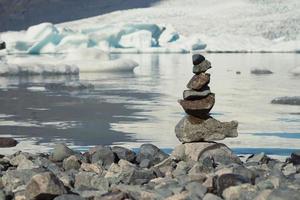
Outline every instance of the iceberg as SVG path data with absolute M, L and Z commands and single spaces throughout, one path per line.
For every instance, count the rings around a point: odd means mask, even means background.
M 145 30 L 141 30 L 130 34 L 124 35 L 121 38 L 119 42 L 119 45 L 124 48 L 135 48 L 140 49 L 152 47 L 152 33 L 149 31 Z
M 15 53 L 36 54 L 57 54 L 71 52 L 69 51 L 75 52 L 76 50 L 89 48 L 94 49 L 100 49 L 107 52 L 136 52 L 140 53 L 147 52 L 163 53 L 180 52 L 187 52 L 204 49 L 206 45 L 200 38 L 195 36 L 191 37 L 185 37 L 179 34 L 171 24 L 167 25 L 140 23 L 129 24 L 95 25 L 91 28 L 73 29 L 64 25 L 63 27 L 49 23 L 44 23 L 29 27 L 26 31 L 12 32 L 7 32 L 1 33 L 1 37 L 8 43 L 7 51 L 11 54 Z

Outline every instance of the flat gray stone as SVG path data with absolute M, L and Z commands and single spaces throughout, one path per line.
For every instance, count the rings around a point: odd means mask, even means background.
M 190 116 L 186 116 L 176 125 L 175 130 L 176 136 L 181 142 L 185 143 L 194 142 L 207 141 L 222 140 L 228 137 L 237 137 L 238 135 L 237 129 L 238 125 L 238 121 L 225 122 L 221 122 L 211 117 L 208 117 L 208 119 L 201 119 Z
M 209 69 L 211 68 L 211 63 L 209 61 L 205 60 L 204 61 L 197 65 L 194 65 L 193 69 L 193 73 L 196 74 L 204 73 L 205 72 Z
M 200 91 L 190 90 L 184 90 L 183 95 L 183 99 L 186 100 L 199 100 L 209 95 L 211 92 L 209 88 L 210 87 L 208 87 L 204 88 L 204 89 Z

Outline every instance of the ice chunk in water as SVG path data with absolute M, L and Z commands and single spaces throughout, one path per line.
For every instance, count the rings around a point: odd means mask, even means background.
M 152 46 L 152 33 L 149 31 L 145 30 L 141 30 L 130 34 L 124 35 L 121 38 L 119 42 L 119 45 L 124 48 L 139 48 L 137 49 L 143 48 L 147 48 Z

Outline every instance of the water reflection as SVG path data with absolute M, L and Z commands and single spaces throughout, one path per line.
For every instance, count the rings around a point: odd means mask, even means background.
M 39 138 L 38 142 L 45 143 L 57 142 L 59 140 L 70 142 L 78 146 L 87 146 L 99 144 L 120 144 L 130 147 L 137 147 L 144 142 L 151 142 L 161 147 L 172 148 L 178 143 L 174 133 L 174 127 L 184 114 L 176 99 L 182 98 L 182 93 L 192 75 L 191 55 L 185 54 L 125 54 L 123 55 L 112 55 L 113 58 L 118 57 L 129 58 L 136 61 L 141 65 L 132 73 L 83 73 L 78 76 L 54 76 L 44 77 L 40 76 L 24 77 L 0 77 L 0 133 L 31 138 Z M 291 76 L 289 70 L 300 64 L 300 54 L 207 54 L 206 58 L 213 62 L 213 68 L 209 71 L 211 75 L 210 87 L 212 92 L 216 93 L 216 104 L 212 111 L 212 115 L 221 121 L 239 120 L 239 138 L 224 140 L 230 147 L 238 149 L 243 148 L 300 148 L 300 138 L 295 136 L 300 134 L 300 106 L 273 105 L 269 103 L 274 98 L 280 96 L 293 96 L 300 93 L 300 82 L 299 77 Z M 266 67 L 275 73 L 268 76 L 257 76 L 250 74 L 251 67 Z M 46 85 L 50 83 L 58 83 L 64 86 L 50 89 Z M 90 83 L 93 87 L 87 89 L 78 86 Z M 286 133 L 277 137 L 280 132 Z M 242 74 L 235 74 L 238 70 Z M 74 88 L 68 89 L 68 85 Z

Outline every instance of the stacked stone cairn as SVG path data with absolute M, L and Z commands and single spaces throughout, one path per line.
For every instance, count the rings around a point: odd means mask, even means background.
M 221 140 L 227 137 L 237 137 L 238 135 L 237 130 L 238 122 L 234 121 L 228 122 L 221 122 L 215 119 L 209 115 L 210 110 L 212 109 L 215 103 L 215 94 L 210 92 L 210 88 L 208 85 L 210 82 L 210 74 L 205 72 L 211 68 L 211 63 L 203 56 L 199 54 L 195 54 L 192 58 L 193 58 L 193 65 L 194 63 L 193 71 L 194 75 L 187 85 L 188 90 L 184 90 L 183 95 L 183 100 L 179 100 L 180 104 L 188 115 L 184 117 L 177 125 L 175 129 L 176 136 L 182 143 L 201 142 L 208 141 Z

